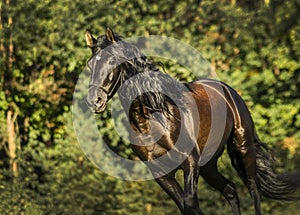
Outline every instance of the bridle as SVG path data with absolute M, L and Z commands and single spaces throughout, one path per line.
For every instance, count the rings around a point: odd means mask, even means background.
M 89 84 L 89 88 L 92 87 L 96 87 L 100 89 L 106 93 L 108 98 L 111 98 L 116 89 L 118 84 L 122 85 L 122 84 L 125 80 L 125 75 L 126 75 L 124 70 L 121 70 L 119 73 L 118 77 L 114 84 L 108 89 L 106 89 L 106 88 L 102 86 L 98 86 L 97 84 Z
M 126 73 L 124 69 L 121 69 L 118 75 L 118 77 L 114 84 L 107 89 L 106 88 L 102 86 L 98 86 L 97 84 L 89 84 L 89 88 L 92 87 L 98 87 L 96 88 L 100 89 L 106 93 L 108 98 L 111 98 L 113 95 L 119 83 L 120 83 L 120 87 L 125 80 L 126 78 Z M 108 53 L 113 56 L 113 55 L 110 51 L 106 50 L 106 53 Z M 93 71 L 93 67 L 92 69 L 90 66 L 88 66 L 91 71 Z M 98 56 L 96 56 L 96 58 L 98 61 L 101 57 L 99 55 L 99 59 L 97 59 Z M 100 50 L 101 52 L 101 49 Z
M 106 93 L 108 98 L 111 98 L 117 87 L 117 86 L 119 83 L 119 81 L 121 86 L 122 84 L 125 80 L 125 73 L 122 69 L 122 71 L 120 71 L 117 79 L 113 85 L 111 86 L 109 90 L 108 90 L 105 88 L 101 86 L 97 86 Z

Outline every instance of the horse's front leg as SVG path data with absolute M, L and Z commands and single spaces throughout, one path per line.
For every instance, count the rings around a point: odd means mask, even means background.
M 200 168 L 197 163 L 195 159 L 191 156 L 183 163 L 184 179 L 184 215 L 199 215 L 203 214 L 203 213 L 199 207 L 198 197 L 197 196 L 198 180 L 200 173 Z
M 182 214 L 184 208 L 183 191 L 181 187 L 175 178 L 175 176 L 173 173 L 169 173 L 169 174 L 155 179 L 156 181 L 162 188 L 174 201 L 178 207 Z

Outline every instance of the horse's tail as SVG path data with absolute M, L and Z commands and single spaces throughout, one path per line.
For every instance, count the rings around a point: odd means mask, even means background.
M 262 195 L 269 198 L 280 200 L 288 200 L 288 201 L 300 199 L 300 172 L 277 174 L 274 169 L 274 160 L 270 153 L 269 154 L 269 149 L 266 144 L 262 143 L 256 135 L 255 140 L 255 146 L 257 171 L 257 175 L 259 182 L 259 187 Z M 229 146 L 228 148 L 228 152 L 231 158 L 232 164 L 244 182 L 247 183 L 247 174 L 246 176 L 244 165 L 240 156 L 234 148 Z

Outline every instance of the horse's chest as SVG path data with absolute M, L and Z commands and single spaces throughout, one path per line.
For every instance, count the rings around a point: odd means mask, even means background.
M 141 145 L 133 144 L 131 146 L 134 152 L 141 160 L 146 161 L 153 160 L 162 156 L 166 154 L 167 152 L 167 150 L 159 145 L 158 143 L 156 143 L 149 145 L 145 146 Z M 140 143 L 143 144 L 143 142 Z
M 133 131 L 131 134 L 131 146 L 135 154 L 142 160 L 150 160 L 158 158 L 166 154 L 170 150 L 171 150 L 175 143 L 172 133 L 173 133 L 168 126 L 168 124 L 163 125 L 159 122 L 154 120 L 147 119 L 147 120 L 143 119 L 138 121 L 139 129 L 138 129 L 133 126 Z

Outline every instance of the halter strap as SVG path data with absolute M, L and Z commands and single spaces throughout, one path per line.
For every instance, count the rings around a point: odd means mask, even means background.
M 122 84 L 125 80 L 125 73 L 124 71 L 120 71 L 120 72 L 116 81 L 108 91 L 106 88 L 105 88 L 92 83 L 93 84 L 89 84 L 89 88 L 93 86 L 98 88 L 105 92 L 109 98 L 110 97 L 111 97 L 117 86 L 119 82 L 120 82 L 122 86 Z
M 122 84 L 125 80 L 125 75 L 124 71 L 120 71 L 119 75 L 116 82 L 115 83 L 110 89 L 108 92 L 105 88 L 104 89 L 101 85 L 99 88 L 103 90 L 107 95 L 109 97 L 111 97 L 117 86 L 120 81 L 121 86 Z

